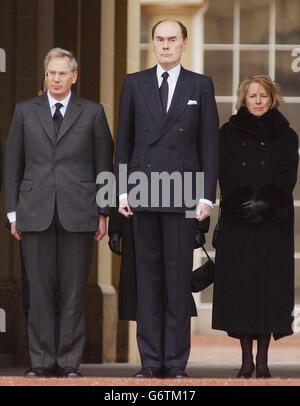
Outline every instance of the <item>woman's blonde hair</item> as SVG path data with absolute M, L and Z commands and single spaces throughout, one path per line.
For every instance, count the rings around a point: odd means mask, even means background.
M 261 85 L 267 92 L 271 98 L 271 104 L 270 108 L 280 109 L 279 108 L 282 102 L 282 99 L 280 95 L 280 88 L 268 75 L 264 75 L 257 75 L 247 76 L 240 84 L 237 92 L 238 100 L 237 98 L 236 108 L 238 111 L 240 107 L 247 105 L 245 101 L 248 88 L 251 83 L 257 83 Z

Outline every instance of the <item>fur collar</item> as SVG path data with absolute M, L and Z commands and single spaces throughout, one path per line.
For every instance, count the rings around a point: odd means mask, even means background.
M 247 108 L 243 106 L 239 110 L 236 115 L 233 115 L 230 119 L 229 123 L 234 127 L 247 133 L 256 136 L 266 138 L 275 138 L 281 136 L 285 132 L 289 125 L 289 123 L 285 117 L 276 109 L 271 109 L 266 112 L 263 116 L 257 117 L 250 113 Z

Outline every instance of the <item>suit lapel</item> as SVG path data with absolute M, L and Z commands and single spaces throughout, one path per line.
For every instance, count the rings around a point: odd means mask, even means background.
M 45 93 L 37 99 L 37 103 L 35 111 L 38 118 L 42 126 L 50 140 L 55 144 L 56 142 L 55 132 L 54 125 L 50 109 L 48 98 L 46 93 Z
M 152 116 L 160 127 L 163 119 L 164 121 L 164 114 L 162 108 L 159 92 L 156 71 L 156 66 L 152 68 L 144 71 L 144 75 L 140 83 L 140 87 L 142 92 L 144 96 L 145 101 Z
M 157 141 L 165 134 L 168 129 L 174 125 L 181 115 L 186 107 L 192 93 L 194 87 L 194 83 L 191 76 L 188 73 L 182 66 L 181 69 L 180 74 L 178 78 L 174 93 L 170 107 L 166 115 L 161 118 L 160 123 L 160 130 L 155 134 L 148 138 L 148 144 L 150 145 Z M 159 105 L 161 106 L 160 98 L 159 100 Z M 159 92 L 158 95 L 159 98 Z
M 60 140 L 66 133 L 77 119 L 79 116 L 82 110 L 82 106 L 79 98 L 76 94 L 72 93 L 71 96 L 69 103 L 67 107 L 65 115 L 58 133 L 57 138 L 57 142 L 61 141 Z
M 166 118 L 163 125 L 162 130 L 162 135 L 177 121 L 183 112 L 186 107 L 192 93 L 194 85 L 192 80 L 189 76 L 187 71 L 181 67 L 180 75 L 179 75 L 170 107 L 166 115 Z

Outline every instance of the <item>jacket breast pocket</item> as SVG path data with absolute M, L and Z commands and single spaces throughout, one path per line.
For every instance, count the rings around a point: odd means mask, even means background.
M 197 103 L 197 105 L 193 105 L 186 105 L 182 118 L 188 120 L 189 124 L 192 124 L 193 128 L 195 126 L 197 126 L 197 124 L 195 121 L 196 119 L 197 121 L 200 114 L 200 107 Z

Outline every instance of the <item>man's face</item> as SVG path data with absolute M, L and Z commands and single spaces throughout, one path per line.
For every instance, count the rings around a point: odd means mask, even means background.
M 69 57 L 55 57 L 51 59 L 45 72 L 45 76 L 49 92 L 51 96 L 57 100 L 63 100 L 69 93 L 73 84 L 75 84 L 77 79 L 77 72 L 71 72 L 69 65 Z
M 169 70 L 175 67 L 180 63 L 181 55 L 185 50 L 188 42 L 187 37 L 184 41 L 181 29 L 178 23 L 174 21 L 165 21 L 158 25 L 155 30 L 154 34 L 153 45 L 153 49 L 156 56 L 158 62 L 165 70 Z

